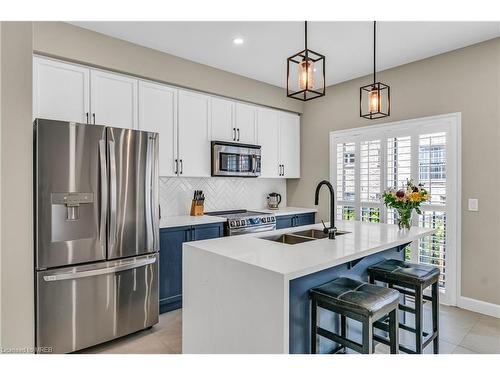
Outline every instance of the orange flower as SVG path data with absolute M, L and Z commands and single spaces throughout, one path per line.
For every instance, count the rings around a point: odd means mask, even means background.
M 409 194 L 409 200 L 413 202 L 419 202 L 421 201 L 421 197 L 420 193 L 416 192 L 412 192 L 414 193 Z

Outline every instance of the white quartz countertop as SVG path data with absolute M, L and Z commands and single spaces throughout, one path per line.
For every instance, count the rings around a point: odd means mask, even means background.
M 202 241 L 191 242 L 184 244 L 184 251 L 188 251 L 192 247 L 281 274 L 288 280 L 296 278 L 354 260 L 410 242 L 433 233 L 433 229 L 413 227 L 408 231 L 399 231 L 397 225 L 371 223 L 356 221 L 339 221 L 335 223 L 338 230 L 350 232 L 339 236 L 334 240 L 326 238 L 290 245 L 268 240 L 262 237 L 276 236 L 308 229 L 322 229 L 322 225 L 318 224 L 272 231 L 235 236 Z
M 200 216 L 180 215 L 178 216 L 166 216 L 161 218 L 160 223 L 160 228 L 165 228 L 183 226 L 196 225 L 225 222 L 227 220 L 221 217 L 206 215 Z M 314 212 L 317 212 L 317 209 L 313 208 L 287 207 L 283 207 L 278 210 L 273 210 L 262 208 L 252 209 L 252 210 L 261 212 L 272 213 L 277 216 L 281 216 L 299 214 Z
M 178 227 L 183 226 L 196 225 L 225 222 L 226 220 L 225 218 L 214 216 L 205 215 L 201 216 L 180 215 L 178 216 L 172 216 L 162 217 L 160 221 L 160 228 Z

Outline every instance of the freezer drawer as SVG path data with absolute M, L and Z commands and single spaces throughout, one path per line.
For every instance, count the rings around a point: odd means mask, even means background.
M 37 347 L 52 347 L 52 353 L 68 353 L 101 343 L 151 326 L 158 322 L 158 254 L 144 256 L 48 271 L 40 271 L 36 273 L 37 287 L 37 306 L 36 343 Z

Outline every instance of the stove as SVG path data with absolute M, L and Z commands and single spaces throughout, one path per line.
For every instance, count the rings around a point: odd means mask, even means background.
M 209 212 L 205 215 L 218 216 L 228 219 L 225 225 L 225 235 L 228 236 L 274 230 L 276 229 L 276 219 L 274 214 L 270 213 L 244 210 L 230 210 L 226 211 Z

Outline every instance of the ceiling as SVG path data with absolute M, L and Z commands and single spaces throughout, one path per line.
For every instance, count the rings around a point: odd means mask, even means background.
M 130 22 L 71 22 L 72 24 L 141 45 L 277 86 L 286 87 L 286 58 L 304 49 L 304 27 L 302 22 Z M 377 70 L 382 70 L 422 59 L 500 36 L 500 22 L 377 22 Z M 369 74 L 373 68 L 372 54 L 373 50 L 373 22 L 308 22 L 309 48 L 326 56 L 326 85 L 330 85 Z M 232 40 L 239 36 L 245 40 L 242 45 L 235 45 Z

